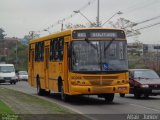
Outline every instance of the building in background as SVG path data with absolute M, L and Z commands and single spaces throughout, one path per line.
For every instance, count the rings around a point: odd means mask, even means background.
M 160 44 L 141 44 L 143 43 L 138 44 L 132 43 L 128 43 L 127 50 L 128 48 L 128 54 L 135 54 L 136 55 L 137 54 L 142 55 L 146 53 L 154 53 L 157 54 L 155 53 L 160 52 Z

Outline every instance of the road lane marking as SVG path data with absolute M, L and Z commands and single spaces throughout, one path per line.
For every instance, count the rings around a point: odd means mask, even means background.
M 160 112 L 160 110 L 155 109 L 147 107 L 140 105 L 134 104 L 130 104 L 130 105 L 139 107 L 151 110 L 156 112 Z

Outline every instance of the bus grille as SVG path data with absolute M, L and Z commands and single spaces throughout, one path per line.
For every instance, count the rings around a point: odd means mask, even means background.
M 90 84 L 93 85 L 104 85 L 102 86 L 107 85 L 112 85 L 113 84 L 113 80 L 118 79 L 118 76 L 85 76 L 83 77 L 85 80 L 89 80 Z

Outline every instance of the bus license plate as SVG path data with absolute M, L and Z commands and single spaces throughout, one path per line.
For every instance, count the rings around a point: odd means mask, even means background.
M 128 88 L 124 87 L 118 87 L 118 90 L 126 90 Z

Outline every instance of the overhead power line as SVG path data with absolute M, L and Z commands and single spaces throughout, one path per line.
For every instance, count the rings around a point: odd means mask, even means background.
M 55 23 L 49 26 L 48 27 L 38 31 L 35 31 L 39 33 L 45 30 L 45 31 L 49 31 L 49 29 L 53 28 L 59 24 L 62 24 L 66 21 L 72 18 L 77 14 L 73 12 L 73 13 L 66 17 L 60 20 L 59 20 Z M 87 2 L 87 4 L 86 4 L 82 7 L 79 9 L 78 10 L 78 11 L 82 11 L 88 7 L 89 6 L 97 0 L 89 0 L 91 1 Z
M 156 19 L 160 18 L 160 15 L 146 20 L 144 20 L 140 22 L 134 23 L 136 22 L 127 22 L 127 21 L 125 22 L 130 24 L 126 24 L 126 26 L 122 28 L 125 29 L 129 27 L 131 27 L 131 28 L 136 26 L 140 24 L 141 24 L 152 21 L 152 20 L 156 20 Z M 121 19 L 122 19 L 122 18 L 121 17 Z
M 134 29 L 135 34 L 128 34 L 127 37 L 132 37 L 140 34 L 135 33 L 140 31 L 138 30 L 141 30 L 153 27 L 157 25 L 160 25 L 160 22 L 157 23 L 151 24 L 152 25 L 147 25 L 143 27 L 139 28 L 135 30 Z M 133 32 L 133 31 L 132 30 L 132 32 Z
M 158 5 L 160 2 L 160 1 L 158 1 L 152 0 L 154 1 L 150 0 L 151 1 L 147 0 L 142 0 L 144 1 L 140 0 L 142 1 L 134 2 L 137 4 L 131 3 L 131 6 L 128 7 L 122 10 L 120 11 L 122 11 L 126 14 L 133 12 L 138 11 L 147 7 L 154 6 L 152 5 L 157 5 L 158 7 Z
M 156 23 L 142 27 L 138 29 L 135 30 L 141 30 L 149 28 L 160 24 L 160 22 Z
M 141 24 L 147 22 L 160 18 L 160 14 L 159 16 L 154 17 L 140 22 L 136 24 Z

